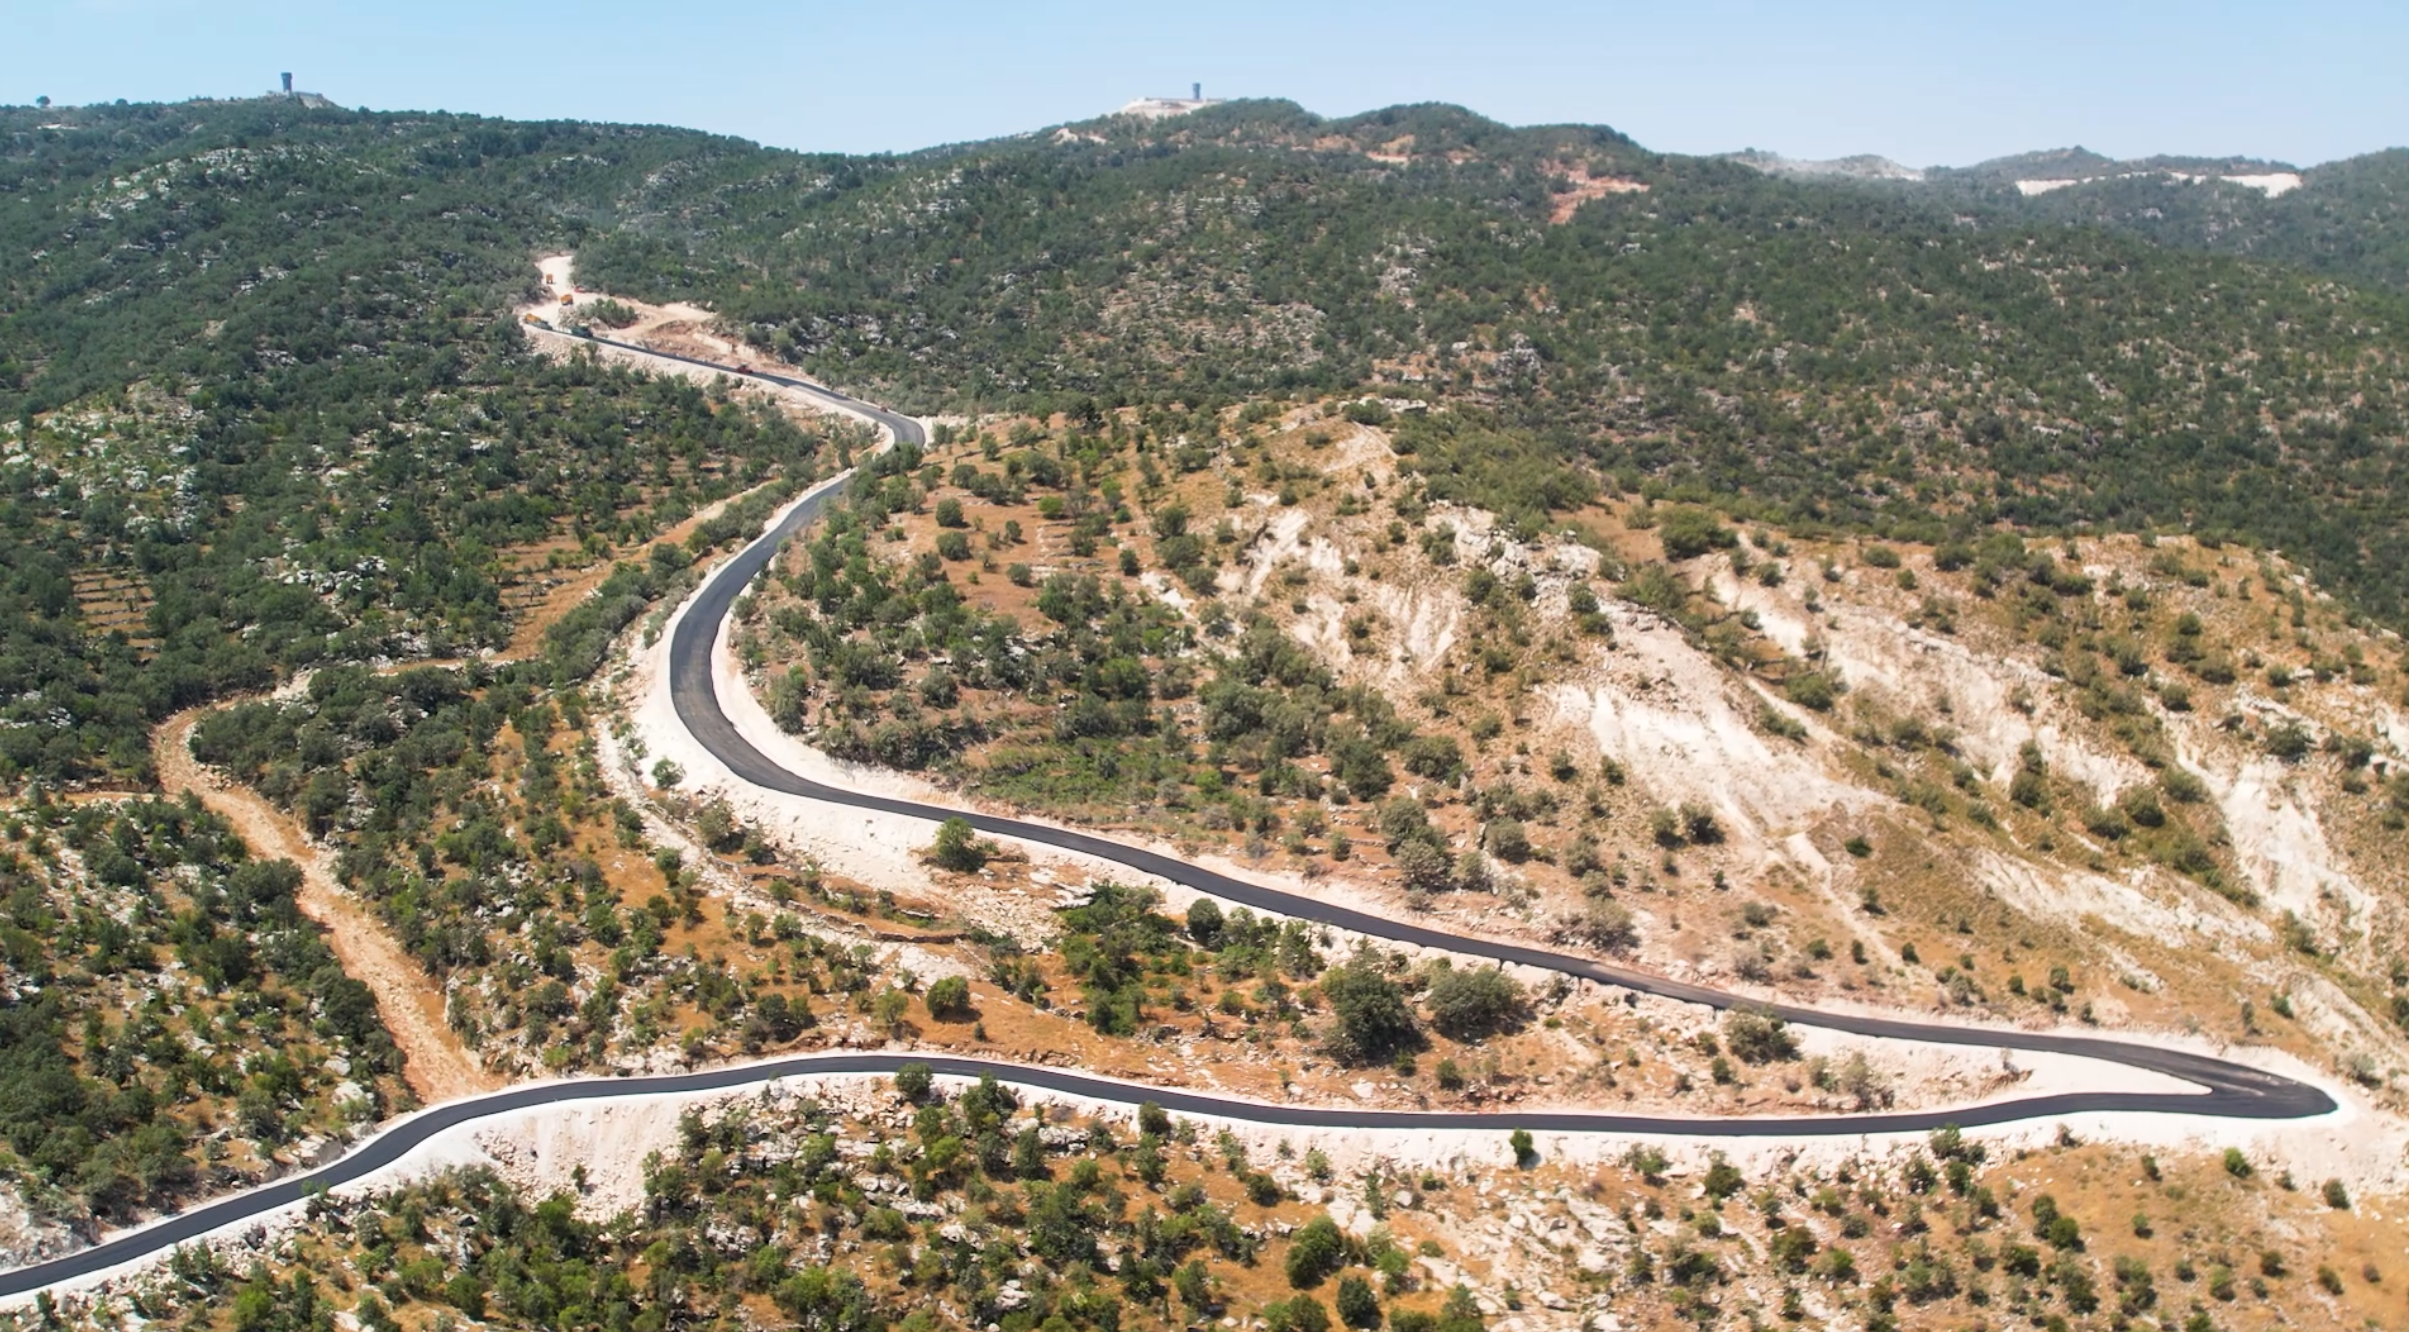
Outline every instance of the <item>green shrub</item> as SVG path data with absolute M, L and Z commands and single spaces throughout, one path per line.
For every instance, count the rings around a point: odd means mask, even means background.
M 1492 820 L 1483 827 L 1482 841 L 1491 854 L 1511 863 L 1520 863 L 1529 859 L 1532 853 L 1532 848 L 1525 829 L 1519 821 L 1508 818 Z
M 1718 1154 L 1712 1161 L 1702 1183 L 1705 1195 L 1719 1203 L 1740 1191 L 1745 1185 L 1745 1177 L 1739 1169 Z
M 1311 1289 L 1336 1272 L 1347 1260 L 1347 1245 L 1345 1236 L 1329 1216 L 1324 1214 L 1309 1221 L 1295 1232 L 1283 1261 L 1284 1272 L 1291 1286 L 1300 1290 Z
M 1797 1055 L 1797 1040 L 1788 1032 L 1784 1020 L 1762 1009 L 1742 1005 L 1727 1012 L 1723 1025 L 1723 1041 L 1732 1054 L 1751 1064 L 1761 1064 L 1792 1059 Z
M 1456 1040 L 1475 1040 L 1516 1025 L 1525 1015 L 1525 996 L 1521 985 L 1493 966 L 1441 969 L 1429 987 L 1424 1000 L 1434 1029 Z
M 1658 529 L 1667 560 L 1678 562 L 1697 557 L 1715 549 L 1729 549 L 1737 545 L 1737 532 L 1722 524 L 1712 512 L 1693 506 L 1678 506 L 1663 512 Z
M 986 864 L 988 849 L 978 841 L 970 824 L 963 818 L 951 817 L 940 824 L 931 853 L 931 860 L 941 868 L 957 872 L 976 872 Z
M 967 1021 L 973 1016 L 972 998 L 968 980 L 958 976 L 940 978 L 930 985 L 924 997 L 924 1004 L 931 1018 L 940 1021 Z
M 1323 1045 L 1332 1057 L 1351 1064 L 1387 1063 L 1398 1051 L 1420 1044 L 1420 1033 L 1401 988 L 1387 976 L 1383 960 L 1367 949 L 1345 964 L 1326 973 L 1321 982 L 1322 992 L 1334 1018 Z
M 1784 683 L 1785 696 L 1793 703 L 1817 711 L 1829 711 L 1836 703 L 1840 690 L 1835 678 L 1822 671 L 1803 671 L 1789 677 Z
M 1368 1329 L 1378 1328 L 1382 1320 L 1382 1309 L 1370 1282 L 1354 1273 L 1342 1277 L 1337 1288 L 1335 1303 L 1339 1319 L 1351 1328 Z
M 1186 913 L 1186 931 L 1191 939 L 1200 946 L 1209 949 L 1217 948 L 1226 924 L 1224 914 L 1216 902 L 1208 898 L 1200 898 L 1191 904 Z

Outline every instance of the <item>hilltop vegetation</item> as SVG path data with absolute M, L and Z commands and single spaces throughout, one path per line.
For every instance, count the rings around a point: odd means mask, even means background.
M 856 439 L 795 424 L 741 393 L 533 356 L 508 317 L 552 248 L 620 297 L 706 301 L 731 335 L 904 406 L 986 413 L 889 456 L 740 603 L 738 645 L 775 723 L 844 758 L 921 771 L 989 800 L 1199 846 L 1407 910 L 1785 997 L 2250 1042 L 2328 1070 L 2377 1116 L 2408 1090 L 2399 646 L 2367 626 L 2409 612 L 2401 357 L 2409 300 L 2387 276 L 2389 158 L 2341 165 L 2276 209 L 2211 186 L 2154 218 L 2137 189 L 2042 198 L 1767 179 L 1737 164 L 1659 156 L 1603 128 L 1510 129 L 1440 106 L 1327 121 L 1273 102 L 869 160 L 804 156 L 679 131 L 355 113 L 260 103 L 0 113 L 0 783 L 144 783 L 151 723 L 205 701 L 196 754 L 289 811 L 439 989 L 449 1029 L 495 1071 L 587 1072 L 904 1038 L 1158 1078 L 1171 1058 L 1252 1094 L 1399 1107 L 1561 1097 L 1717 1113 L 1916 1104 L 2007 1091 L 2031 1075 L 1827 1044 L 1746 1008 L 1724 1019 L 1354 947 L 1326 932 L 1094 884 L 1046 912 L 1037 867 L 961 834 L 936 837 L 925 882 L 854 883 L 781 845 L 775 818 L 648 755 L 598 672 L 613 641 Z M 1647 1322 L 2216 1322 L 2240 1298 L 2353 1313 L 2399 1299 L 2349 1209 L 2363 1157 L 2327 1192 L 2199 1158 L 2162 1178 L 2101 1150 L 2032 1167 L 1943 1138 L 1884 1162 L 1708 1169 L 1667 1193 L 1661 1156 L 1556 1176 L 1483 1277 L 1438 1244 L 1479 1230 L 1491 1182 L 1476 1166 L 1335 1173 L 1142 1118 L 1140 1133 L 1029 1118 L 999 1089 L 840 1110 L 691 1121 L 608 1224 L 572 1195 L 471 1174 L 336 1205 L 247 1273 L 189 1254 L 141 1315 L 188 1325 L 628 1326 L 780 1318 L 827 1327 L 936 1326 L 935 1304 L 1016 1332 L 1232 1317 L 1465 1332 L 1544 1289 Z M 298 918 L 292 878 L 185 805 L 55 803 L 33 791 L 9 831 L 0 1166 L 47 1217 L 137 1216 L 389 1108 L 397 1059 L 362 995 Z M 1495 1159 L 1542 1166 L 1527 1135 Z
M 2262 174 L 2280 169 L 2265 163 L 2202 163 L 2154 159 L 2136 164 L 2101 160 L 2052 162 L 2048 169 L 2019 173 L 2005 163 L 1933 176 L 1934 187 L 2000 216 L 2126 230 L 2162 245 L 2296 265 L 2369 287 L 2409 288 L 2409 150 L 2396 148 L 2302 170 L 2303 188 L 2278 194 L 2231 182 L 2176 178 L 2175 174 Z M 2017 175 L 2046 179 L 2107 177 L 2027 198 L 2011 189 Z
M 460 118 L 373 118 L 273 105 L 94 108 L 70 131 L 30 130 L 26 114 L 0 114 L 0 294 L 9 313 L 0 330 L 0 684 L 0 781 L 145 780 L 147 728 L 172 712 L 326 663 L 462 654 L 507 644 L 517 612 L 554 568 L 592 564 L 725 494 L 808 457 L 807 441 L 782 417 L 710 397 L 692 385 L 532 357 L 502 311 L 532 285 L 531 244 L 576 238 L 579 151 L 612 142 L 640 165 L 693 138 L 580 127 L 510 127 Z
M 345 975 L 320 933 L 297 912 L 300 871 L 289 862 L 252 860 L 231 828 L 193 805 L 150 801 L 65 806 L 40 800 L 0 808 L 0 963 L 5 965 L 6 1003 L 0 1005 L 0 1179 L 30 1202 L 37 1215 L 82 1229 L 126 1223 L 159 1209 L 280 1172 L 325 1139 L 392 1112 L 399 1097 L 400 1060 L 365 987 Z
M 1413 107 L 1326 122 L 1284 104 L 1246 102 L 1167 122 L 1108 121 L 900 160 L 855 188 L 775 189 L 785 169 L 688 193 L 681 211 L 597 235 L 584 251 L 593 278 L 617 289 L 706 299 L 748 337 L 835 377 L 934 405 L 1214 399 L 1378 384 L 1487 405 L 1538 448 L 1632 477 L 1744 499 L 1772 518 L 1932 536 L 1991 525 L 2225 531 L 2285 549 L 2389 619 L 2403 613 L 2399 368 L 2409 311 L 2397 281 L 2352 287 L 2384 266 L 2327 260 L 2353 244 L 2384 247 L 2390 224 L 2361 218 L 2387 190 L 2382 160 L 2332 170 L 2272 207 L 2326 210 L 2296 244 L 2198 246 L 2284 262 L 2246 264 L 2081 216 L 2001 206 L 1963 215 L 1951 195 L 1770 179 L 1733 163 L 1655 155 L 1606 130 L 1502 127 L 1447 107 Z
M 591 228 L 616 222 L 636 180 L 675 181 L 715 148 L 759 155 L 748 146 L 686 131 L 561 123 L 517 123 L 443 114 L 370 115 L 267 101 L 0 111 L 0 309 L 0 413 L 14 420 L 141 381 L 208 391 L 210 399 L 264 408 L 338 400 L 342 389 L 378 390 L 396 379 L 430 385 L 463 372 L 509 303 L 534 293 L 531 246 L 575 247 Z
M 538 245 L 575 246 L 589 282 L 638 296 L 704 300 L 751 341 L 912 407 L 1181 401 L 1380 385 L 1487 406 L 1523 447 L 1596 468 L 1742 499 L 1774 518 L 1929 536 L 1992 524 L 2217 530 L 2285 549 L 2388 620 L 2409 608 L 2398 461 L 2405 296 L 2382 276 L 2391 236 L 2389 157 L 2335 165 L 2280 201 L 2200 192 L 2274 239 L 2243 243 L 2232 225 L 2130 227 L 2055 198 L 1958 211 L 1955 193 L 1770 179 L 1734 162 L 1657 155 L 1604 128 L 1511 129 L 1449 107 L 1407 107 L 1327 121 L 1285 103 L 1233 103 L 1165 122 L 1106 119 L 1040 135 L 875 159 L 796 155 L 678 131 L 304 110 L 279 103 L 85 109 L 62 132 L 10 115 L 0 275 L 13 316 L 0 351 L 0 406 L 37 412 L 141 379 L 182 378 L 190 387 L 321 381 L 427 355 L 416 382 L 439 381 L 527 281 L 526 255 Z

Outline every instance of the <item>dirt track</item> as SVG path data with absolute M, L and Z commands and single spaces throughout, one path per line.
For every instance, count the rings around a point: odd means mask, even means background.
M 171 796 L 194 791 L 209 809 L 228 820 L 257 854 L 291 859 L 305 874 L 297 902 L 304 913 L 327 930 L 329 944 L 346 972 L 372 990 L 385 1025 L 406 1057 L 405 1078 L 416 1096 L 428 1103 L 496 1088 L 503 1081 L 483 1068 L 445 1021 L 443 991 L 364 905 L 339 889 L 322 855 L 291 818 L 245 787 L 224 782 L 192 757 L 188 738 L 206 708 L 177 713 L 153 732 L 153 753 L 160 783 Z
M 327 930 L 330 945 L 346 972 L 372 990 L 386 1028 L 406 1057 L 405 1080 L 422 1102 L 431 1103 L 501 1087 L 508 1081 L 485 1068 L 446 1022 L 444 992 L 365 905 L 338 887 L 324 854 L 291 817 L 248 788 L 223 779 L 193 758 L 188 741 L 200 718 L 226 702 L 178 713 L 153 730 L 152 749 L 160 786 L 172 797 L 192 790 L 214 812 L 227 819 L 257 854 L 289 859 L 302 868 L 305 879 L 297 902 L 305 914 Z M 554 588 L 520 621 L 503 661 L 533 654 L 547 628 L 592 593 L 613 566 L 606 558 Z M 724 500 L 703 509 L 661 535 L 660 540 L 679 542 L 732 501 Z M 458 662 L 413 661 L 395 669 L 452 665 Z

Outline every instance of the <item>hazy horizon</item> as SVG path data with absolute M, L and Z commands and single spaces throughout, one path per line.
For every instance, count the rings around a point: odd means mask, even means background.
M 1707 154 L 1755 148 L 1809 161 L 1868 153 L 1922 168 L 2081 145 L 2110 157 L 2246 157 L 2304 168 L 2409 142 L 2409 84 L 2385 68 L 2409 34 L 2409 10 L 2353 2 L 2296 7 L 2275 26 L 2243 6 L 1968 5 L 1944 12 L 1864 0 L 1809 11 L 1747 3 L 1701 4 L 1670 14 L 1551 2 L 1489 7 L 1477 14 L 1423 0 L 1390 5 L 1233 3 L 1205 13 L 1130 14 L 1094 3 L 1040 3 L 1006 12 L 955 3 L 873 8 L 826 4 L 763 12 L 659 9 L 605 0 L 564 21 L 553 13 L 443 0 L 417 5 L 292 9 L 263 0 L 83 0 L 16 19 L 17 59 L 0 72 L 0 102 L 26 106 L 43 94 L 63 105 L 254 95 L 291 69 L 299 86 L 346 106 L 681 126 L 804 151 L 903 151 L 1012 135 L 1103 114 L 1136 97 L 1183 94 L 1199 80 L 1208 96 L 1286 98 L 1327 117 L 1425 101 L 1457 104 L 1506 124 L 1605 124 L 1660 152 Z
M 1873 148 L 1811 156 L 1760 142 L 1700 151 L 1663 148 L 1632 136 L 1643 148 L 1678 156 L 1721 156 L 1760 152 L 1803 163 L 1821 163 L 1875 157 L 1918 170 L 1966 169 L 2009 158 L 2054 153 L 2090 152 L 2119 161 L 2162 159 L 2234 160 L 2302 170 L 2409 146 L 2409 140 L 2319 161 L 2266 158 L 2241 153 L 2148 151 L 2129 154 L 2104 153 L 2083 143 L 2037 145 L 1972 161 L 1956 162 L 1914 162 Z M 389 115 L 454 114 L 514 121 L 562 120 L 604 124 L 641 124 L 719 134 L 728 133 L 671 121 L 608 120 L 589 117 L 509 115 L 463 107 L 349 105 L 337 96 L 326 99 L 346 110 Z M 1480 108 L 1428 98 L 1423 103 L 1394 103 L 1345 111 L 1305 110 L 1326 120 L 1340 120 L 1407 105 L 1451 105 L 1515 129 L 1540 128 L 1552 125 L 1580 125 L 1624 132 L 1621 127 L 1598 122 L 1560 121 L 1511 122 L 1482 112 Z M 83 102 L 52 101 L 51 109 L 65 111 L 120 104 L 171 106 L 191 102 L 258 100 L 274 90 L 255 92 L 201 93 L 178 99 L 107 98 Z M 1059 126 L 1078 123 L 1117 111 L 1118 105 L 1083 116 L 984 136 L 923 144 L 913 148 L 864 150 L 902 154 L 963 144 L 1026 137 Z M 780 144 L 729 134 L 768 149 L 801 152 L 839 151 L 804 145 Z M 1211 101 L 1296 101 L 1274 93 Z M 305 87 L 296 81 L 295 94 L 325 95 L 324 90 Z M 1121 105 L 1144 98 L 1169 98 L 1169 92 L 1127 98 Z M 6 104 L 6 109 L 29 110 L 31 104 Z

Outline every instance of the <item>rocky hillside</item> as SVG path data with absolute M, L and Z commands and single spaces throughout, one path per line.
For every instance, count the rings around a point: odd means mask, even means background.
M 757 344 L 919 408 L 1228 402 L 1269 391 L 1381 391 L 1485 407 L 1534 446 L 1593 468 L 1739 498 L 1786 524 L 1832 523 L 1931 540 L 1993 524 L 2241 534 L 2286 549 L 2368 610 L 2398 618 L 2401 332 L 2409 324 L 2398 277 L 2323 266 L 2320 246 L 2391 246 L 2389 214 L 2360 195 L 2385 176 L 2383 158 L 2339 165 L 2280 198 L 2212 182 L 2199 195 L 2237 210 L 2320 211 L 2313 245 L 2216 246 L 2051 203 L 2086 189 L 2025 198 L 2010 182 L 1942 188 L 1769 176 L 1733 162 L 1658 154 L 1600 127 L 1509 129 L 1451 107 L 1405 107 L 1329 121 L 1281 103 L 1231 103 L 1167 121 L 1118 118 L 861 166 L 728 162 L 660 191 L 585 248 L 591 279 L 615 290 L 706 301 Z
M 287 809 L 445 996 L 443 1019 L 498 1072 L 663 1068 L 793 1048 L 902 1041 L 1327 1104 L 1841 1113 L 2107 1085 L 2089 1062 L 1894 1048 L 1368 946 L 918 826 L 830 821 L 693 781 L 646 711 L 645 651 L 697 561 L 860 440 L 790 422 L 756 396 L 530 354 L 509 313 L 542 292 L 528 258 L 574 242 L 598 318 L 951 411 L 930 448 L 886 454 L 742 602 L 736 638 L 769 745 L 866 780 L 1154 839 L 1310 893 L 1600 953 L 1770 999 L 2102 1032 L 2217 1051 L 2331 1086 L 2345 1110 L 2310 1130 L 2144 1119 L 1732 1156 L 1691 1143 L 1217 1141 L 1194 1126 L 912 1084 L 679 1124 L 582 1173 L 553 1140 L 313 1213 L 71 1313 L 199 1327 L 649 1326 L 743 1320 L 1093 1331 L 1211 1318 L 1290 1332 L 1748 1324 L 2216 1326 L 2390 1318 L 2401 1300 L 2382 1218 L 2404 1190 L 2409 789 L 2399 331 L 2409 303 L 2382 275 L 2384 159 L 2249 197 L 2319 217 L 2332 244 L 2223 244 L 2260 205 L 2206 182 L 2198 234 L 2085 210 L 2162 180 L 2064 188 L 1772 178 L 1739 163 L 1664 157 L 1601 128 L 1509 129 L 1439 106 L 1330 121 L 1260 103 L 878 159 L 806 157 L 670 131 L 359 114 L 281 104 L 0 113 L 0 401 L 6 402 L 0 778 L 29 788 L 9 835 L 7 1168 L 43 1223 L 148 1214 L 211 1182 L 269 1172 L 393 1098 L 393 1056 L 271 872 L 181 805 L 46 803 L 32 785 L 147 784 L 146 728 L 174 710 L 312 680 L 212 714 L 198 756 Z M 511 659 L 389 670 L 395 658 L 500 652 Z
M 443 345 L 533 291 L 524 256 L 537 245 L 578 244 L 590 282 L 628 295 L 705 303 L 751 341 L 832 379 L 920 408 L 1076 407 L 1080 401 L 1224 405 L 1261 393 L 1383 391 L 1486 408 L 1528 445 L 1567 463 L 1743 500 L 1772 519 L 1934 539 L 1990 525 L 2235 534 L 2286 550 L 2371 614 L 2403 614 L 2399 366 L 2407 306 L 2391 261 L 2396 164 L 2384 155 L 2318 169 L 2281 197 L 2212 182 L 2196 194 L 2238 220 L 2159 226 L 2137 207 L 2092 211 L 2093 187 L 2027 197 L 1969 176 L 1966 190 L 1768 176 L 1736 162 L 1657 154 L 1604 127 L 1506 128 L 1450 106 L 1402 107 L 1331 121 L 1284 103 L 1243 102 L 1163 121 L 1117 116 L 1029 136 L 876 159 L 797 155 L 677 131 L 360 114 L 277 103 L 6 112 L 0 186 L 15 197 L 0 274 L 15 314 L 0 339 L 0 411 L 39 413 L 164 372 L 245 391 L 212 402 L 316 400 L 325 378 Z M 446 372 L 441 356 L 407 372 L 419 382 Z
M 578 1329 L 719 1318 L 857 1332 L 887 1327 L 1260 1326 L 1270 1332 L 1389 1327 L 1397 1332 L 1521 1332 L 1793 1325 L 1912 1329 L 1997 1325 L 2169 1328 L 2387 1325 L 2401 1306 L 2396 1236 L 2342 1185 L 2275 1177 L 2246 1155 L 2181 1161 L 2067 1140 L 2012 1147 L 1943 1132 L 1892 1156 L 1670 1155 L 1653 1144 L 1602 1156 L 1550 1142 L 1467 1135 L 1383 1155 L 1344 1135 L 1241 1133 L 1143 1108 L 1111 1111 L 1023 1098 L 993 1084 L 939 1085 L 907 1073 L 889 1084 L 836 1085 L 811 1098 L 782 1091 L 704 1106 L 507 1126 L 482 1133 L 458 1169 L 322 1200 L 304 1217 L 178 1257 L 173 1271 L 126 1282 L 67 1308 L 94 1325 L 297 1329 L 341 1317 L 370 1329 L 447 1325 Z M 570 1166 L 570 1144 L 605 1147 L 599 1164 Z
M 931 771 L 978 798 L 1215 847 L 1258 870 L 1475 926 L 1625 946 L 1650 966 L 1812 1002 L 1934 1006 L 2017 1021 L 2168 1031 L 2280 1050 L 2390 1106 L 2404 1072 L 2403 1011 L 2403 660 L 2397 639 L 2361 626 L 2274 555 L 2189 540 L 1988 538 L 1933 546 L 1806 536 L 1639 493 L 1607 493 L 1540 533 L 1519 536 L 1488 511 L 1440 499 L 1425 442 L 1464 427 L 1436 411 L 1393 420 L 1376 404 L 1333 402 L 1273 415 L 1232 414 L 1208 441 L 1142 419 L 985 425 L 891 469 L 751 607 L 742 641 L 774 719 L 843 759 Z

